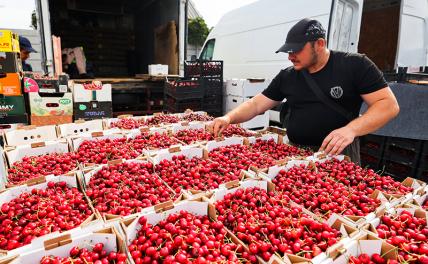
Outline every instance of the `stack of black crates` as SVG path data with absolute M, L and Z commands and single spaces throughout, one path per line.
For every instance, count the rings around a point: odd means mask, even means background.
M 411 177 L 419 179 L 423 181 L 428 181 L 428 141 L 421 140 L 390 137 L 375 135 L 367 135 L 361 138 L 361 162 L 363 167 L 368 167 L 387 175 L 389 175 L 400 181 L 404 180 L 407 177 Z
M 165 83 L 165 100 L 164 104 L 165 108 L 165 111 L 172 113 L 178 113 L 183 112 L 187 109 L 191 109 L 195 111 L 202 111 L 202 101 L 204 94 L 204 90 L 202 89 L 200 79 L 180 78 L 177 79 L 168 79 Z
M 201 110 L 205 111 L 209 114 L 213 116 L 221 116 L 223 107 L 223 61 L 185 61 L 184 73 L 186 79 L 194 80 L 199 82 L 202 91 L 201 102 Z

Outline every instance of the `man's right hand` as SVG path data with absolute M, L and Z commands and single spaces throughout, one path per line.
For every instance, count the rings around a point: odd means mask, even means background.
M 229 125 L 231 121 L 230 119 L 231 118 L 226 115 L 225 116 L 219 117 L 215 119 L 214 120 L 212 124 L 213 126 L 214 137 L 220 137 L 223 132 Z

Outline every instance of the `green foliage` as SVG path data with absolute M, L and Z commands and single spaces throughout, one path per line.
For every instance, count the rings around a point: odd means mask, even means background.
M 196 17 L 198 18 L 188 20 L 188 43 L 192 45 L 201 46 L 202 46 L 210 31 L 203 18 L 199 17 Z
M 31 15 L 31 27 L 33 27 L 33 29 L 37 30 L 37 19 L 36 12 L 34 9 Z

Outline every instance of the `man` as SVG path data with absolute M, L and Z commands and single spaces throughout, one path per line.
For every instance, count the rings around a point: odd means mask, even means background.
M 30 57 L 30 53 L 34 52 L 38 52 L 36 50 L 32 48 L 32 46 L 30 42 L 27 38 L 20 36 L 19 37 L 20 50 L 22 65 L 23 71 L 32 71 L 32 67 L 30 64 L 26 63 L 26 60 Z
M 306 18 L 300 21 L 290 29 L 285 43 L 277 52 L 283 52 L 288 53 L 288 58 L 294 65 L 281 71 L 264 91 L 225 115 L 214 120 L 213 124 L 215 135 L 221 133 L 229 124 L 245 122 L 279 104 L 286 97 L 290 111 L 287 123 L 287 133 L 291 143 L 303 147 L 309 147 L 315 151 L 319 150 L 334 155 L 342 153 L 350 156 L 353 161 L 359 163 L 359 146 L 358 137 L 375 131 L 383 126 L 398 114 L 399 108 L 397 101 L 378 68 L 364 55 L 327 50 L 325 32 L 320 22 Z M 360 117 L 359 111 L 363 101 L 368 104 L 368 110 Z

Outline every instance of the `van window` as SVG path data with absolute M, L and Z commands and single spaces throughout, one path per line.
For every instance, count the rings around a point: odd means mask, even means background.
M 211 39 L 207 41 L 204 47 L 202 53 L 201 51 L 200 59 L 203 60 L 212 60 L 213 56 L 214 49 L 215 43 L 215 39 Z

